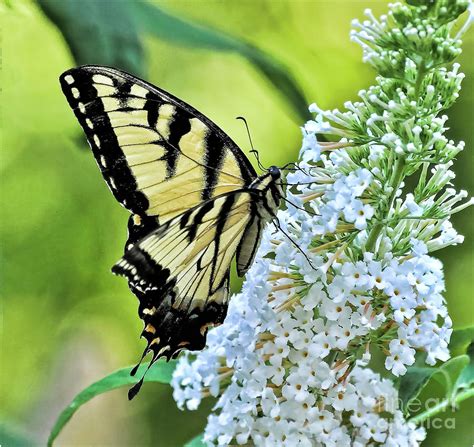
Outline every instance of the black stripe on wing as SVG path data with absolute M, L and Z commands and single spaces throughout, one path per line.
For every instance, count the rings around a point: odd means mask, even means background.
M 167 178 L 173 177 L 176 173 L 176 166 L 179 155 L 179 143 L 182 137 L 188 133 L 191 129 L 190 119 L 193 117 L 187 110 L 180 111 L 174 115 L 174 118 L 170 124 L 170 134 L 166 143 L 166 155 L 165 155 L 167 162 Z
M 217 183 L 219 175 L 225 155 L 225 151 L 224 146 L 219 142 L 220 138 L 217 133 L 209 132 L 206 136 L 205 142 L 208 149 L 205 155 L 205 162 L 206 166 L 205 173 L 205 186 L 202 192 L 202 199 L 207 200 L 211 198 L 214 189 Z M 215 148 L 212 151 L 208 148 Z
M 218 219 L 217 219 L 215 232 L 218 237 L 215 239 L 214 254 L 213 258 L 211 274 L 211 278 L 213 278 L 216 272 L 218 261 L 219 263 L 220 241 L 221 243 L 220 236 L 224 229 L 228 215 L 229 215 L 236 200 L 237 194 L 231 194 L 227 196 L 227 197 L 219 212 L 220 214 Z M 212 291 L 212 280 L 211 282 L 210 287 Z
M 61 74 L 60 81 L 62 90 L 84 131 L 97 163 L 110 189 L 118 201 L 133 213 L 143 215 L 149 207 L 148 199 L 137 187 L 136 179 L 132 174 L 128 164 L 109 119 L 108 114 L 104 108 L 104 104 L 100 99 L 92 78 L 95 74 L 94 70 L 73 69 Z M 111 97 L 119 101 L 119 108 L 115 111 L 130 111 L 134 109 L 128 104 L 130 90 L 133 84 L 130 80 L 115 78 L 109 78 L 113 85 L 107 86 L 115 88 L 115 92 Z M 153 101 L 155 109 L 162 100 L 150 92 L 149 101 Z M 157 143 L 161 140 L 157 133 Z
M 92 73 L 101 73 L 116 78 L 123 78 L 124 82 L 135 83 L 147 89 L 162 102 L 168 102 L 178 107 L 180 111 L 185 111 L 191 116 L 197 118 L 207 126 L 217 138 L 221 145 L 226 146 L 234 155 L 238 161 L 242 176 L 246 180 L 246 184 L 250 184 L 257 176 L 257 175 L 249 160 L 232 139 L 212 121 L 192 106 L 181 100 L 170 93 L 154 85 L 120 70 L 110 67 L 89 65 L 85 65 L 76 69 L 69 70 L 62 75 L 61 79 L 65 77 L 68 73 L 83 70 Z

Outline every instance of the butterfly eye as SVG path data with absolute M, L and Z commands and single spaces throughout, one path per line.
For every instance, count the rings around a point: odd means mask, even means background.
M 274 166 L 270 166 L 268 170 L 272 177 L 276 179 L 280 178 L 281 174 L 280 170 L 278 167 Z

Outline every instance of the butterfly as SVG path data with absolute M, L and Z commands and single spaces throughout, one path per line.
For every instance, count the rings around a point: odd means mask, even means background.
M 62 90 L 84 131 L 102 175 L 116 200 L 131 213 L 128 223 L 128 238 L 123 256 L 112 268 L 113 273 L 126 277 L 131 290 L 139 299 L 139 316 L 144 322 L 143 336 L 147 344 L 139 363 L 132 371 L 133 376 L 146 355 L 153 352 L 148 368 L 160 357 L 173 358 L 182 350 L 200 350 L 204 348 L 208 329 L 223 322 L 228 307 L 230 267 L 235 256 L 238 275 L 243 276 L 252 264 L 265 225 L 274 218 L 284 193 L 280 182 L 281 170 L 272 166 L 262 175 L 258 176 L 248 159 L 231 138 L 209 119 L 192 107 L 164 90 L 118 69 L 89 65 L 68 70 L 59 77 Z M 144 377 L 129 392 L 130 400 L 138 393 Z

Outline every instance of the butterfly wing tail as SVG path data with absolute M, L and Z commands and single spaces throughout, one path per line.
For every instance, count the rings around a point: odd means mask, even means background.
M 159 358 L 164 357 L 168 361 L 178 355 L 181 350 L 202 350 L 205 346 L 208 329 L 223 322 L 227 312 L 227 304 L 229 292 L 229 282 L 230 272 L 228 272 L 222 285 L 209 299 L 203 306 L 192 307 L 192 298 L 184 299 L 180 297 L 171 277 L 161 267 L 149 262 L 145 254 L 135 247 L 126 252 L 123 258 L 117 262 L 112 269 L 113 273 L 127 278 L 132 292 L 139 298 L 139 317 L 144 321 L 144 328 L 140 336 L 146 339 L 147 344 L 139 364 L 131 371 L 135 374 L 141 362 L 148 353 L 154 353 L 147 369 L 140 380 L 128 393 L 131 400 L 138 392 L 142 384 L 147 371 Z

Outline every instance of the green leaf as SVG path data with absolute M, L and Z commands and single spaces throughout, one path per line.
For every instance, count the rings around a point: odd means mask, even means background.
M 20 429 L 9 423 L 4 422 L 0 422 L 0 444 L 4 447 L 29 447 L 33 445 L 37 445 L 38 443 L 33 442 L 31 438 L 27 435 Z
M 197 436 L 190 441 L 186 443 L 184 447 L 206 447 L 207 444 L 203 442 L 203 434 L 201 434 Z
M 457 356 L 465 353 L 468 347 L 474 340 L 474 326 L 464 327 L 466 328 L 455 329 L 452 334 L 449 346 L 450 351 L 452 356 Z
M 402 410 L 406 413 L 410 413 L 410 403 L 416 398 L 431 379 L 435 380 L 443 385 L 446 390 L 446 398 L 451 399 L 460 387 L 467 388 L 474 382 L 474 343 L 470 348 L 469 355 L 462 355 L 452 358 L 438 367 L 425 367 L 415 366 L 408 368 L 407 373 L 398 380 L 399 397 Z
M 196 24 L 182 19 L 167 12 L 156 5 L 141 1 L 134 1 L 132 9 L 137 25 L 143 31 L 149 33 L 158 38 L 178 45 L 220 51 L 242 51 L 247 44 L 227 34 L 203 25 Z
M 461 372 L 455 384 L 456 389 L 470 387 L 474 382 L 474 326 L 456 329 L 452 333 L 449 347 L 452 355 L 460 355 L 466 353 L 469 357 L 469 362 Z
M 471 386 L 474 382 L 474 342 L 469 345 L 467 350 L 467 354 L 470 360 L 469 363 L 462 371 L 456 382 L 456 389 L 463 388 L 467 388 Z
M 141 377 L 145 372 L 148 365 L 141 365 L 134 377 L 130 375 L 131 367 L 126 367 L 118 370 L 98 381 L 92 384 L 77 394 L 70 404 L 61 412 L 50 434 L 47 445 L 51 446 L 61 431 L 77 410 L 86 403 L 96 396 L 121 387 L 133 385 L 138 381 L 136 377 Z M 176 366 L 176 359 L 169 362 L 159 361 L 152 366 L 145 377 L 144 382 L 156 382 L 168 384 L 171 381 L 173 372 Z
M 399 393 L 399 397 L 401 404 L 401 409 L 406 413 L 410 413 L 409 408 L 410 404 L 420 393 L 427 384 L 432 376 L 436 372 L 437 368 L 423 367 L 412 367 L 407 370 L 406 374 L 399 379 L 398 383 Z
M 438 404 L 411 418 L 410 421 L 417 425 L 430 418 L 442 412 L 447 408 L 452 407 L 469 398 L 473 397 L 474 389 L 470 387 L 474 382 L 474 342 L 471 341 L 473 333 L 472 328 L 462 328 L 454 331 L 451 338 L 450 349 L 452 354 L 461 352 L 462 353 L 467 352 L 467 355 L 460 355 L 452 358 L 437 368 L 421 368 L 415 367 L 409 368 L 406 375 L 415 374 L 417 369 L 426 369 L 427 378 L 424 378 L 417 394 L 429 381 L 432 378 L 444 385 L 446 389 L 446 397 Z M 403 390 L 400 389 L 399 394 L 403 404 Z M 466 344 L 469 344 L 466 351 Z M 429 370 L 432 373 L 428 376 Z
M 446 397 L 449 398 L 453 396 L 456 390 L 456 384 L 464 368 L 468 365 L 470 360 L 468 355 L 461 355 L 451 359 L 444 363 L 438 368 L 435 369 L 436 374 L 432 376 L 438 382 L 445 386 L 446 392 Z
M 114 2 L 112 7 L 110 2 L 93 0 L 60 0 L 38 0 L 39 5 L 51 21 L 59 28 L 65 39 L 77 64 L 99 64 L 117 67 L 137 75 L 144 75 L 144 57 L 142 45 L 135 22 L 131 14 L 130 3 L 125 1 Z
M 288 68 L 269 54 L 246 42 L 210 27 L 189 22 L 168 13 L 159 7 L 142 1 L 135 1 L 133 5 L 134 16 L 137 22 L 137 26 L 158 38 L 168 42 L 188 47 L 235 53 L 245 58 L 275 87 L 275 91 L 291 106 L 298 122 L 304 121 L 311 118 L 303 91 L 290 73 Z

